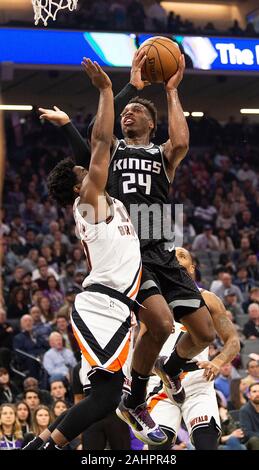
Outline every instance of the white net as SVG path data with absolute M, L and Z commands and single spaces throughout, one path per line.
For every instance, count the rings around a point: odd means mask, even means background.
M 57 14 L 60 10 L 69 9 L 67 10 L 72 11 L 77 8 L 78 0 L 31 0 L 34 12 L 34 20 L 36 26 L 41 20 L 46 27 L 50 18 L 55 21 Z

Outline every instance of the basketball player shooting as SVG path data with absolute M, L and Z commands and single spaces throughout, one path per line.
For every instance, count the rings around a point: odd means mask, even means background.
M 125 208 L 119 200 L 110 197 L 105 190 L 107 182 L 114 118 L 113 95 L 111 81 L 98 64 L 85 59 L 85 70 L 94 85 L 100 91 L 99 107 L 93 128 L 91 144 L 92 150 L 91 161 L 88 172 L 84 167 L 76 166 L 74 160 L 66 159 L 60 162 L 51 172 L 48 179 L 50 195 L 62 205 L 73 203 L 73 208 L 77 231 L 82 242 L 91 270 L 83 283 L 84 291 L 76 296 L 71 318 L 74 333 L 89 368 L 88 374 L 91 384 L 91 391 L 89 396 L 74 406 L 57 426 L 43 447 L 46 450 L 54 450 L 56 445 L 62 447 L 91 425 L 114 411 L 120 402 L 124 377 L 123 369 L 129 352 L 131 328 L 131 311 L 139 288 L 142 268 L 139 241 Z M 136 435 L 147 443 L 164 443 L 167 437 L 151 419 L 144 405 L 133 423 Z M 144 427 L 147 420 L 150 427 Z
M 145 402 L 147 382 L 153 366 L 164 343 L 173 330 L 173 318 L 170 308 L 173 309 L 175 319 L 182 322 L 188 330 L 182 337 L 165 363 L 159 358 L 156 363 L 156 372 L 161 376 L 169 396 L 174 402 L 183 403 L 185 395 L 179 376 L 186 363 L 212 342 L 215 337 L 215 332 L 210 314 L 198 289 L 186 270 L 180 266 L 176 258 L 173 245 L 168 247 L 165 235 L 156 236 L 151 229 L 142 236 L 142 229 L 147 227 L 141 225 L 135 226 L 140 239 L 143 272 L 138 299 L 144 307 L 139 310 L 139 319 L 146 325 L 146 331 L 136 344 L 133 358 L 132 375 L 132 394 L 121 401 L 118 411 L 119 416 L 131 425 L 131 421 L 140 413 Z M 159 205 L 162 214 L 155 219 L 161 228 L 163 206 L 168 203 L 168 193 L 177 168 L 188 152 L 189 132 L 178 95 L 178 87 L 183 77 L 185 65 L 183 55 L 180 56 L 178 70 L 165 84 L 165 88 L 168 106 L 168 141 L 160 146 L 155 145 L 150 141 L 155 134 L 157 122 L 157 114 L 155 106 L 149 101 L 132 95 L 140 92 L 145 86 L 141 72 L 146 53 L 139 49 L 134 58 L 131 71 L 131 80 L 116 98 L 116 111 L 121 113 L 121 126 L 124 137 L 123 141 L 113 138 L 107 188 L 109 194 L 121 200 L 130 213 L 132 205 L 144 205 L 148 214 L 154 205 Z M 76 158 L 80 161 L 87 152 L 87 146 L 65 113 L 59 110 L 42 110 L 42 117 L 61 125 L 71 144 Z

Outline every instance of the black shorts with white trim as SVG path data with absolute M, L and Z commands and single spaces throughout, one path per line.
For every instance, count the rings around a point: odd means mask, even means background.
M 169 305 L 173 311 L 175 320 L 179 321 L 182 316 L 192 313 L 201 307 L 205 304 L 200 292 L 195 283 L 187 272 L 185 268 L 180 265 L 176 257 L 174 248 L 170 251 L 165 249 L 165 245 L 162 241 L 152 247 L 142 251 L 142 259 L 143 271 L 140 289 L 138 294 L 137 301 L 141 304 L 148 298 L 154 295 L 161 294 Z

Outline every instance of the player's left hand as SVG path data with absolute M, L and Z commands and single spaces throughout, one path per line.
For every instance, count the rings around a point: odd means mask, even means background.
M 41 108 L 38 109 L 40 113 L 40 120 L 44 119 L 52 123 L 61 127 L 65 125 L 70 122 L 70 119 L 68 115 L 63 111 L 56 106 L 54 106 L 53 109 L 49 109 Z
M 108 76 L 96 61 L 93 62 L 89 59 L 84 57 L 82 63 L 81 63 L 85 71 L 89 77 L 92 82 L 93 85 L 100 90 L 103 90 L 108 88 L 112 88 L 112 84 L 110 79 Z
M 182 53 L 179 59 L 179 64 L 177 72 L 168 80 L 165 84 L 166 91 L 171 91 L 177 89 L 183 77 L 184 72 L 185 68 L 185 58 L 183 54 Z
M 220 368 L 215 362 L 211 361 L 200 361 L 196 364 L 198 365 L 199 369 L 205 369 L 203 374 L 204 378 L 208 381 L 210 381 L 214 380 L 217 375 L 219 374 Z

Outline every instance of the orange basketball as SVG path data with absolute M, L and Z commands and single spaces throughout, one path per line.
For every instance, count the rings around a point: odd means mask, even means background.
M 175 74 L 178 69 L 179 60 L 181 52 L 177 43 L 166 37 L 157 36 L 149 39 L 142 43 L 139 49 L 144 49 L 146 53 L 147 57 L 142 69 L 142 75 L 143 79 L 147 80 L 152 83 L 165 82 L 173 75 Z

